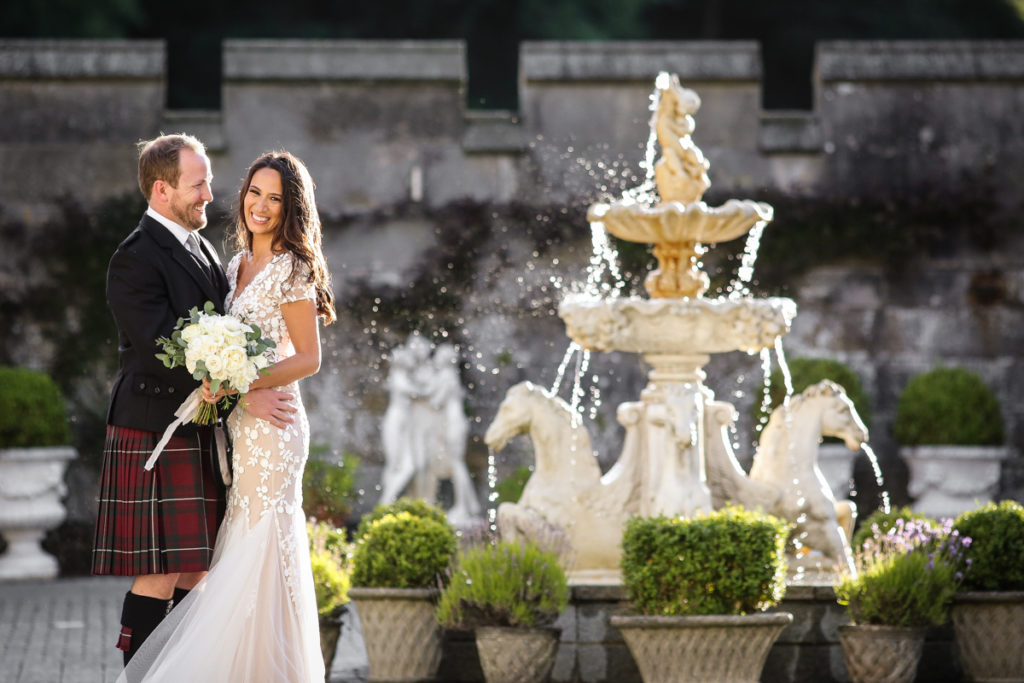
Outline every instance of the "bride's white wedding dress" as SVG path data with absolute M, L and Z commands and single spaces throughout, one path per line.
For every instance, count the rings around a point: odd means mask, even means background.
M 322 683 L 325 677 L 304 513 L 301 506 L 302 473 L 308 455 L 309 427 L 296 382 L 279 388 L 294 394 L 297 411 L 294 422 L 282 431 L 248 414 L 238 405 L 227 418 L 233 442 L 233 478 L 209 573 L 169 615 L 138 651 L 118 681 L 203 681 L 233 683 Z M 276 255 L 240 294 L 235 291 L 240 254 L 233 258 L 226 273 L 232 286 L 227 298 L 227 311 L 255 325 L 276 342 L 276 361 L 295 354 L 280 308 L 282 303 L 315 298 L 313 287 L 307 282 L 308 268 L 289 253 Z

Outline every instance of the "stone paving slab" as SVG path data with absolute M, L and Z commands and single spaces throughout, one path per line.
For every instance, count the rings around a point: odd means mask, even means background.
M 121 653 L 114 646 L 119 630 L 120 612 L 124 594 L 131 585 L 130 579 L 115 577 L 77 577 L 47 581 L 0 582 L 0 683 L 112 683 L 123 668 Z M 351 610 L 345 618 L 337 653 L 328 676 L 329 683 L 365 683 L 368 671 L 358 616 Z
M 120 652 L 113 647 L 117 639 L 121 606 L 124 594 L 130 586 L 130 580 L 122 578 L 98 577 L 84 577 L 52 581 L 0 582 L 0 681 L 7 683 L 111 683 L 122 669 Z

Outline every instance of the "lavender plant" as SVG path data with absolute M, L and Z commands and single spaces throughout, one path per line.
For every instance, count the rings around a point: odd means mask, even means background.
M 952 528 L 952 520 L 944 520 L 940 525 L 926 520 L 908 520 L 899 519 L 887 532 L 873 524 L 873 534 L 855 553 L 856 574 L 844 576 L 835 588 L 839 603 L 845 606 L 853 623 L 911 627 L 939 625 L 947 621 L 950 604 L 962 581 L 970 562 L 964 551 L 972 541 Z

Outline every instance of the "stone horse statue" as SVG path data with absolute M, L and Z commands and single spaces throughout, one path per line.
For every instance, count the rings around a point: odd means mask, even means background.
M 528 432 L 535 451 L 535 468 L 517 504 L 503 503 L 497 510 L 497 527 L 503 539 L 564 540 L 568 547 L 574 580 L 613 578 L 619 566 L 623 525 L 631 515 L 641 514 L 642 484 L 647 465 L 639 443 L 641 430 L 634 428 L 644 411 L 643 402 L 622 403 L 616 416 L 627 432 L 623 450 L 616 464 L 602 477 L 588 434 L 577 414 L 562 400 L 525 381 L 510 388 L 484 438 L 489 447 L 500 451 L 513 436 Z M 710 400 L 704 406 L 706 472 L 714 509 L 731 502 L 770 513 L 795 524 L 790 545 L 790 567 L 832 572 L 851 563 L 849 542 L 856 508 L 848 501 L 837 502 L 817 465 L 818 446 L 823 435 L 840 437 L 854 450 L 868 439 L 867 431 L 841 386 L 825 381 L 811 387 L 775 410 L 763 432 L 749 476 L 734 457 L 728 431 L 737 416 L 732 404 Z
M 745 475 L 736 460 L 729 443 L 729 428 L 735 419 L 735 410 L 727 403 L 711 402 L 705 411 L 707 442 L 707 472 L 714 506 L 718 507 L 727 500 L 763 510 L 793 523 L 795 527 L 790 539 L 790 567 L 831 571 L 851 567 L 852 557 L 849 544 L 856 515 L 854 503 L 847 500 L 837 502 L 817 463 L 818 448 L 823 435 L 839 437 L 853 451 L 868 440 L 868 431 L 842 387 L 826 379 L 810 387 L 774 410 L 762 433 L 749 476 Z
M 603 476 L 591 446 L 590 438 L 580 419 L 564 401 L 527 381 L 510 388 L 484 438 L 489 447 L 499 451 L 516 435 L 528 433 L 533 443 L 536 468 L 524 487 L 519 503 L 502 503 L 497 510 L 497 526 L 503 540 L 550 539 L 567 543 L 567 559 L 575 576 L 594 576 L 602 572 L 617 571 L 621 554 L 621 536 L 624 522 L 637 511 L 639 482 L 636 444 L 629 437 L 617 464 Z M 619 407 L 618 420 L 626 426 L 637 419 L 637 404 L 627 403 Z

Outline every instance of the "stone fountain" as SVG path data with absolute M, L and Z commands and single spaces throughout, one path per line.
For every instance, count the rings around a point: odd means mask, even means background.
M 735 292 L 727 298 L 704 298 L 710 282 L 698 261 L 707 245 L 735 239 L 764 227 L 774 216 L 770 204 L 734 198 L 715 208 L 700 200 L 710 185 L 709 163 L 691 138 L 700 101 L 696 93 L 680 86 L 677 77 L 662 73 L 656 83 L 658 94 L 652 122 L 662 154 L 653 167 L 657 196 L 645 201 L 638 192 L 617 202 L 592 204 L 587 218 L 623 240 L 652 244 L 659 265 L 644 281 L 649 297 L 571 295 L 558 307 L 570 337 L 581 349 L 608 352 L 616 350 L 641 354 L 650 371 L 639 401 L 621 404 L 616 414 L 625 431 L 623 450 L 613 468 L 601 476 L 579 416 L 560 400 L 527 383 L 511 388 L 484 440 L 493 448 L 501 448 L 515 433 L 530 432 L 537 464 L 518 504 L 504 504 L 497 510 L 497 524 L 502 537 L 564 537 L 572 551 L 573 576 L 578 582 L 613 580 L 617 573 L 622 524 L 630 515 L 694 515 L 733 502 L 786 517 L 796 525 L 791 564 L 831 570 L 849 563 L 848 535 L 852 527 L 852 505 L 836 502 L 815 463 L 821 434 L 840 435 L 852 449 L 868 438 L 866 430 L 839 386 L 818 386 L 780 408 L 764 431 L 750 476 L 745 473 L 733 454 L 728 433 L 736 416 L 732 405 L 718 401 L 703 380 L 711 354 L 738 351 L 753 353 L 774 347 L 788 331 L 797 311 L 794 301 L 784 298 L 756 298 Z

